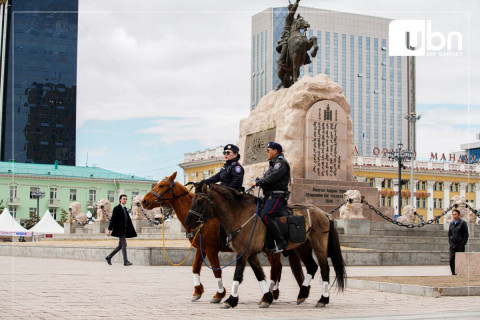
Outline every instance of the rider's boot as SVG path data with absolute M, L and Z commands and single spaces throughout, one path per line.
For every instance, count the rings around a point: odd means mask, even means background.
M 274 250 L 270 250 L 275 253 L 283 251 L 284 248 L 288 245 L 288 241 L 286 241 L 276 221 L 272 220 L 267 225 L 268 232 L 274 237 L 275 241 L 275 246 L 276 246 Z
M 287 50 L 287 46 L 286 44 L 282 46 L 282 49 L 279 58 L 277 59 L 277 63 L 282 66 L 284 66 L 287 64 L 285 63 Z

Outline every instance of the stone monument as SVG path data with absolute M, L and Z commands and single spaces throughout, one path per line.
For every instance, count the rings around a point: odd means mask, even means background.
M 313 204 L 328 212 L 343 202 L 344 193 L 351 189 L 359 190 L 372 205 L 378 207 L 378 191 L 365 183 L 354 181 L 353 170 L 353 156 L 354 152 L 352 126 L 350 107 L 339 84 L 335 83 L 325 75 L 318 75 L 313 78 L 307 75 L 287 89 L 272 91 L 261 99 L 257 108 L 250 113 L 249 117 L 240 121 L 240 135 L 238 143 L 240 150 L 244 150 L 245 185 L 250 185 L 256 177 L 261 177 L 268 167 L 266 149 L 269 141 L 276 141 L 283 146 L 285 158 L 290 162 L 292 179 L 290 189 L 292 193 L 289 203 L 294 204 Z M 368 213 L 365 218 L 370 219 L 372 214 Z M 337 210 L 335 217 L 340 217 Z

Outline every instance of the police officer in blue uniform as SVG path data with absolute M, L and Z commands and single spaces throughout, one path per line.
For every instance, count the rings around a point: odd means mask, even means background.
M 221 185 L 236 189 L 240 191 L 242 190 L 243 180 L 244 174 L 244 170 L 239 161 L 240 158 L 239 149 L 236 145 L 229 144 L 224 147 L 224 151 L 223 153 L 226 161 L 224 165 L 217 174 L 207 179 L 201 181 L 201 183 L 207 183 L 207 184 L 220 182 Z
M 275 238 L 276 248 L 274 251 L 278 252 L 283 251 L 288 243 L 284 238 L 277 223 L 274 219 L 281 211 L 286 206 L 289 195 L 288 186 L 290 182 L 290 167 L 283 155 L 283 149 L 281 145 L 275 142 L 269 142 L 267 149 L 267 157 L 269 161 L 269 168 L 265 173 L 263 177 L 255 182 L 252 186 L 258 186 L 262 188 L 264 196 L 264 205 L 261 214 L 262 221 L 266 226 L 269 233 Z
M 239 161 L 240 158 L 239 149 L 236 145 L 229 144 L 224 147 L 224 151 L 223 153 L 226 161 L 224 165 L 217 174 L 207 179 L 201 181 L 200 183 L 207 183 L 207 184 L 220 182 L 221 185 L 235 189 L 240 191 L 244 191 L 243 186 L 244 170 Z M 227 247 L 227 236 L 226 232 L 220 224 L 220 229 L 219 233 L 221 249 Z

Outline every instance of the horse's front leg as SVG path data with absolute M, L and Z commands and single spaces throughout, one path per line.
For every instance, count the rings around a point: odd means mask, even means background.
M 313 47 L 314 49 L 311 54 L 312 57 L 316 57 L 316 56 L 318 49 L 317 38 L 316 36 L 312 36 L 309 40 L 308 42 L 308 46 L 307 51 L 308 51 Z
M 232 286 L 231 294 L 227 300 L 225 300 L 223 306 L 220 308 L 225 309 L 237 307 L 239 299 L 238 289 L 240 284 L 243 280 L 243 275 L 247 259 L 244 255 L 241 259 L 237 260 L 235 270 Z
M 194 291 L 193 296 L 191 301 L 196 301 L 200 299 L 204 291 L 203 285 L 201 284 L 200 279 L 200 275 L 201 269 L 203 262 L 202 257 L 201 259 L 200 249 L 197 248 L 192 268 L 194 283 Z
M 257 255 L 254 255 L 250 257 L 248 261 L 255 275 L 258 282 L 263 295 L 262 300 L 260 304 L 260 308 L 268 308 L 273 301 L 273 295 L 268 286 L 265 279 L 265 275 L 262 267 L 258 259 Z
M 212 269 L 213 267 L 213 272 L 216 279 L 217 287 L 217 291 L 210 302 L 211 303 L 218 303 L 224 298 L 226 294 L 226 290 L 223 286 L 222 279 L 222 271 L 220 268 L 220 264 L 218 256 L 218 250 L 210 249 L 206 252 L 207 257 L 210 262 Z
M 268 253 L 267 256 L 269 262 L 271 267 L 270 274 L 270 291 L 272 292 L 274 300 L 277 300 L 279 296 L 279 290 L 278 288 L 280 280 L 281 280 L 282 266 L 280 253 Z

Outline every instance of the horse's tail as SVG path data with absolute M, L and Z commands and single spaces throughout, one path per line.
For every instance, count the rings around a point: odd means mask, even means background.
M 340 291 L 344 290 L 346 283 L 346 266 L 344 261 L 342 255 L 338 233 L 334 225 L 334 221 L 330 221 L 330 226 L 328 244 L 328 254 L 331 259 L 336 275 L 337 286 Z
M 301 287 L 304 280 L 304 275 L 301 262 L 299 257 L 295 250 L 290 250 L 289 253 L 288 257 L 291 270 L 296 280 L 299 287 Z

